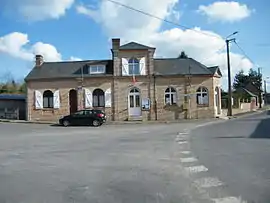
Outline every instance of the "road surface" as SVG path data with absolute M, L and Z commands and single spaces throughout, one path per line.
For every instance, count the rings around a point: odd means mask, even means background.
M 210 203 L 209 199 L 194 186 L 181 160 L 182 157 L 186 156 L 184 152 L 185 148 L 180 142 L 176 142 L 176 135 L 180 132 L 184 132 L 197 125 L 196 123 L 188 124 L 133 125 L 103 126 L 97 128 L 85 127 L 53 127 L 45 125 L 27 124 L 10 124 L 0 123 L 0 203 L 94 203 L 98 202 L 105 203 Z
M 227 193 L 236 197 L 240 197 L 248 202 L 257 203 L 270 203 L 270 111 L 238 119 L 234 119 L 216 124 L 198 128 L 190 132 L 190 149 L 201 164 L 206 167 L 208 171 L 196 178 L 208 177 L 208 181 L 212 178 L 214 182 L 208 192 L 212 197 L 217 196 L 221 197 L 227 195 Z

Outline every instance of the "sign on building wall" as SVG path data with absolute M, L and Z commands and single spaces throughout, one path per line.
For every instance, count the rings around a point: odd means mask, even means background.
M 142 101 L 142 110 L 147 110 L 145 111 L 150 110 L 150 99 L 148 98 L 143 98 Z

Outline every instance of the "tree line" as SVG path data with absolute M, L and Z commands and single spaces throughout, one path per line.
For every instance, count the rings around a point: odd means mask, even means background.
M 8 73 L 5 74 L 4 73 L 0 79 L 0 94 L 25 94 L 26 92 L 26 85 L 24 81 L 15 80 L 12 74 Z

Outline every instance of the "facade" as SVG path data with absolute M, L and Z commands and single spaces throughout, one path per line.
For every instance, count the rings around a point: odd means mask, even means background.
M 81 109 L 102 109 L 106 112 L 108 120 L 118 121 L 131 120 L 166 120 L 185 119 L 208 118 L 215 117 L 221 114 L 221 79 L 222 75 L 218 67 L 207 67 L 191 58 L 154 58 L 155 48 L 143 45 L 133 42 L 120 46 L 120 39 L 112 39 L 112 59 L 108 60 L 99 60 L 56 62 L 43 62 L 43 58 L 40 54 L 36 56 L 36 65 L 25 79 L 27 86 L 27 120 L 58 120 L 61 116 L 69 114 Z

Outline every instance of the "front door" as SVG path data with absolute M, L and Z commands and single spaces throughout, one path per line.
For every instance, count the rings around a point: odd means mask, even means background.
M 78 92 L 74 89 L 73 89 L 69 91 L 69 102 L 70 110 L 70 114 L 77 112 L 78 108 L 77 93 Z
M 141 101 L 140 92 L 137 88 L 133 88 L 130 90 L 129 97 L 129 116 L 136 117 L 140 117 L 141 115 Z

